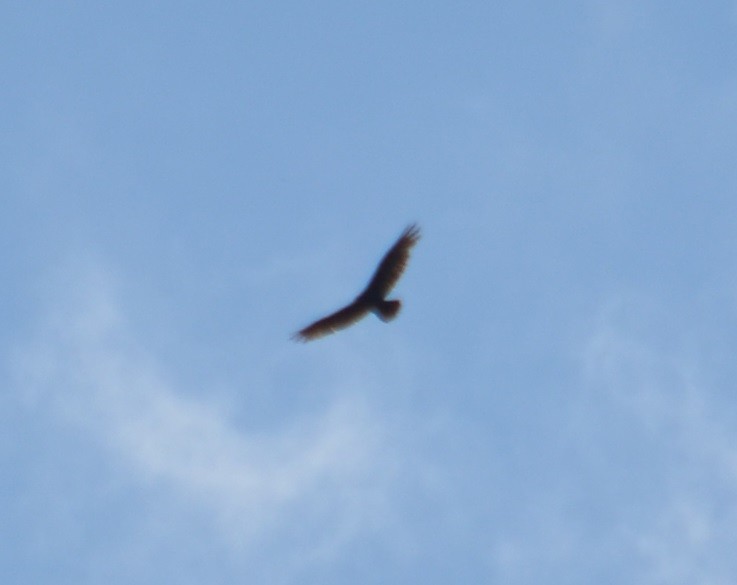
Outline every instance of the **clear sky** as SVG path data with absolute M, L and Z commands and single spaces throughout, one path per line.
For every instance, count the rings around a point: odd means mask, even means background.
M 3 583 L 101 584 L 418 584 L 737 584 L 737 3 L 733 1 L 318 2 L 4 2 L 0 24 L 0 388 L 0 578 Z M 397 290 L 405 308 L 389 326 L 371 316 L 350 330 L 303 346 L 290 341 L 290 334 L 357 295 L 388 246 L 414 220 L 424 232 Z

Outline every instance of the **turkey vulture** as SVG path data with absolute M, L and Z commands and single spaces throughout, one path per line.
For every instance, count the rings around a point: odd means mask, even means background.
M 395 318 L 401 307 L 401 302 L 397 300 L 387 300 L 386 296 L 394 287 L 405 269 L 409 259 L 410 250 L 420 238 L 420 231 L 416 223 L 408 226 L 393 246 L 384 256 L 369 283 L 366 287 L 353 302 L 334 313 L 317 321 L 301 330 L 292 337 L 296 340 L 304 342 L 316 339 L 352 325 L 370 312 L 374 313 L 385 322 Z

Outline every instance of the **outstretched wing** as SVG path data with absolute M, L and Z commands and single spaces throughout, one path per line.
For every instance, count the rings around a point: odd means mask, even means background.
M 365 316 L 368 312 L 368 307 L 366 303 L 358 300 L 332 314 L 319 320 L 296 333 L 293 337 L 295 340 L 304 342 L 319 338 L 345 328 L 353 324 Z
M 390 250 L 384 256 L 375 272 L 364 293 L 371 298 L 384 298 L 394 287 L 404 271 L 408 262 L 411 248 L 420 240 L 420 228 L 415 224 L 408 226 Z

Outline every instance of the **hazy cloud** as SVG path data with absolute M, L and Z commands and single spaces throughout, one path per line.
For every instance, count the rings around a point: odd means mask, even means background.
M 620 491 L 628 496 L 617 503 L 622 547 L 633 555 L 642 583 L 725 583 L 733 581 L 737 567 L 730 552 L 737 544 L 732 527 L 737 519 L 737 434 L 734 430 L 734 412 L 719 409 L 719 389 L 706 371 L 697 333 L 689 327 L 688 320 L 655 299 L 633 295 L 614 300 L 605 308 L 586 346 L 583 362 L 592 424 L 589 439 L 597 445 L 598 455 L 611 458 L 607 464 L 615 466 L 610 478 L 621 483 Z
M 170 490 L 173 498 L 209 512 L 229 542 L 239 548 L 279 531 L 287 523 L 299 520 L 300 530 L 317 552 L 339 545 L 340 540 L 372 529 L 382 516 L 388 484 L 395 469 L 395 459 L 387 450 L 388 430 L 367 401 L 356 394 L 336 399 L 320 413 L 285 421 L 281 427 L 257 432 L 239 427 L 220 402 L 179 390 L 169 381 L 164 368 L 130 329 L 120 305 L 116 301 L 111 277 L 101 268 L 88 268 L 69 272 L 46 318 L 42 319 L 32 340 L 15 357 L 19 380 L 28 406 L 48 411 L 52 416 L 89 434 L 91 439 L 106 448 L 124 474 L 143 487 L 151 485 Z

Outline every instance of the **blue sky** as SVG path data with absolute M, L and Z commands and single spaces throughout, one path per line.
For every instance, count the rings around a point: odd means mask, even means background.
M 735 395 L 737 332 L 737 4 L 733 2 L 579 2 L 351 3 L 6 3 L 0 25 L 2 52 L 0 286 L 0 434 L 0 572 L 5 583 L 506 583 L 724 584 L 737 582 L 737 399 Z M 391 326 L 371 317 L 352 329 L 305 346 L 290 341 L 291 333 L 356 295 L 401 229 L 416 220 L 424 232 L 397 292 L 405 306 Z

